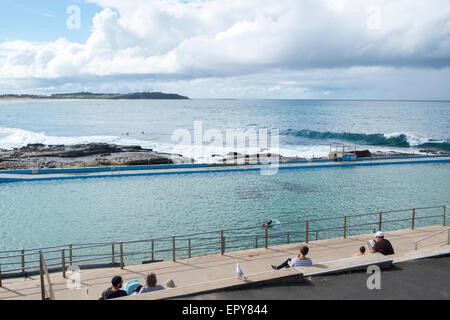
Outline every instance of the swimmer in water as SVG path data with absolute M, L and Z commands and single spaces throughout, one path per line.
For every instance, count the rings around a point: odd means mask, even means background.
M 265 226 L 267 225 L 269 228 L 271 226 L 272 222 L 271 218 L 269 221 L 270 222 L 264 223 L 264 222 L 260 225 Z

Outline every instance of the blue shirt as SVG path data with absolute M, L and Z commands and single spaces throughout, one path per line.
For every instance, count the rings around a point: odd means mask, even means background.
M 140 289 L 139 294 L 150 292 L 161 290 L 163 290 L 166 288 L 160 285 L 157 285 L 152 287 L 148 286 L 144 286 Z

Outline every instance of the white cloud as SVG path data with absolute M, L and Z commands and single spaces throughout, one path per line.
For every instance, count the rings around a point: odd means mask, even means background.
M 364 67 L 369 71 L 371 66 L 443 69 L 450 66 L 450 3 L 446 0 L 421 1 L 391 0 L 348 1 L 344 0 L 286 0 L 281 2 L 273 0 L 213 0 L 209 1 L 145 0 L 89 0 L 105 8 L 94 17 L 92 34 L 86 43 L 73 43 L 63 39 L 47 43 L 36 43 L 17 41 L 0 43 L 0 79 L 53 79 L 66 83 L 79 82 L 91 77 L 118 77 L 122 75 L 132 75 L 159 78 L 188 79 L 238 77 L 273 72 L 300 73 L 309 70 L 323 70 Z M 280 85 L 288 88 L 297 85 L 302 79 L 278 79 L 281 83 L 267 86 L 266 90 L 279 92 L 284 90 L 270 90 Z M 335 91 L 326 89 L 319 92 Z

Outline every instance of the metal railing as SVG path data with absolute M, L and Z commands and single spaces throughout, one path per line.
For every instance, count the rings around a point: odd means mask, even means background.
M 440 206 L 404 209 L 306 220 L 275 224 L 270 227 L 253 226 L 239 228 L 187 234 L 141 240 L 82 244 L 71 244 L 41 248 L 4 251 L 0 251 L 0 287 L 2 276 L 24 276 L 39 272 L 40 251 L 45 258 L 49 272 L 61 271 L 64 277 L 68 266 L 75 265 L 82 267 L 119 266 L 124 269 L 126 259 L 137 264 L 140 256 L 151 260 L 140 262 L 145 263 L 170 259 L 174 261 L 181 258 L 189 258 L 195 255 L 202 255 L 219 253 L 223 255 L 226 251 L 240 250 L 263 247 L 268 248 L 272 245 L 306 242 L 313 240 L 334 238 L 375 232 L 377 230 L 395 230 L 409 228 L 413 229 L 417 226 L 419 221 L 434 219 L 432 223 L 419 222 L 420 226 L 440 224 L 439 219 L 446 226 L 446 205 Z M 443 213 L 419 216 L 418 212 L 441 209 Z M 387 215 L 390 219 L 386 220 Z
M 445 229 L 444 229 L 427 236 L 420 239 L 414 242 L 415 244 L 415 250 L 418 250 L 418 244 L 423 241 L 434 237 L 443 233 L 447 232 L 447 245 L 449 245 L 450 243 L 450 227 Z

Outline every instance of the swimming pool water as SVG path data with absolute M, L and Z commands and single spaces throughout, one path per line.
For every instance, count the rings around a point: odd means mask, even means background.
M 412 164 L 411 165 L 290 170 L 282 171 L 272 176 L 265 176 L 255 172 L 192 174 L 137 177 L 103 178 L 59 181 L 27 182 L 0 184 L 0 250 L 18 249 L 74 243 L 102 242 L 131 240 L 259 225 L 262 221 L 272 218 L 282 222 L 365 213 L 385 210 L 450 204 L 450 164 Z

